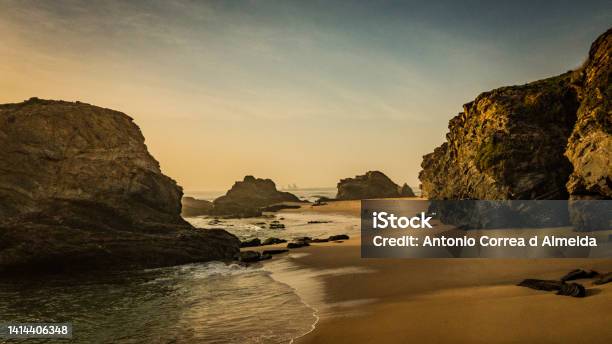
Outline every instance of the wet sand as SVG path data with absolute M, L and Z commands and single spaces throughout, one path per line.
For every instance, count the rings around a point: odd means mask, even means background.
M 324 243 L 293 250 L 287 258 L 266 263 L 280 280 L 294 287 L 302 298 L 319 312 L 319 319 L 313 331 L 298 339 L 295 343 L 397 343 L 416 342 L 439 343 L 516 343 L 521 342 L 560 343 L 565 342 L 612 343 L 612 283 L 600 286 L 592 285 L 592 280 L 579 280 L 589 291 L 587 298 L 572 298 L 515 286 L 521 280 L 527 278 L 557 279 L 574 268 L 594 269 L 603 272 L 612 271 L 612 260 L 576 259 L 361 259 L 359 237 L 354 237 L 344 243 Z M 359 215 L 359 201 L 344 201 L 317 207 L 307 206 L 299 211 L 330 212 Z

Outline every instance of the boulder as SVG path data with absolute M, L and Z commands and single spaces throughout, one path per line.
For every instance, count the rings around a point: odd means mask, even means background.
M 341 200 L 354 200 L 374 198 L 388 198 L 414 196 L 414 194 L 407 184 L 402 187 L 400 187 L 388 178 L 386 175 L 379 171 L 369 171 L 363 175 L 359 175 L 353 178 L 342 179 L 337 185 L 337 194 L 336 199 Z
M 335 241 L 344 240 L 348 240 L 349 238 L 349 236 L 345 234 L 340 234 L 342 235 L 333 235 L 328 238 L 329 241 Z
M 300 202 L 298 197 L 288 192 L 278 191 L 274 182 L 269 179 L 262 179 L 251 176 L 245 176 L 243 181 L 237 181 L 225 195 L 218 198 L 213 201 L 213 208 L 211 213 L 215 215 L 222 215 L 234 217 L 251 217 L 260 216 L 262 212 L 262 208 L 275 204 L 285 202 Z
M 586 297 L 586 289 L 581 284 L 575 283 L 566 283 L 562 281 L 550 280 L 526 279 L 521 282 L 517 285 L 520 286 L 527 287 L 532 289 L 548 291 L 557 291 L 557 295 L 569 296 L 576 297 Z
M 259 238 L 255 238 L 250 240 L 249 240 L 241 242 L 240 248 L 241 247 L 252 247 L 261 246 L 261 242 Z
M 240 251 L 236 256 L 237 260 L 241 262 L 246 263 L 256 262 L 261 260 L 261 256 L 260 252 L 254 251 Z
M 180 216 L 182 191 L 175 181 L 162 174 L 158 162 L 149 154 L 142 134 L 132 119 L 123 113 L 78 102 L 55 101 L 33 98 L 22 103 L 0 105 L 0 161 L 5 162 L 0 170 L 0 271 L 60 271 L 77 269 L 155 267 L 201 261 L 231 259 L 239 249 L 239 239 L 223 230 L 195 229 Z
M 213 206 L 212 202 L 205 200 L 201 200 L 191 197 L 182 197 L 182 210 L 181 215 L 184 217 L 194 217 L 198 216 L 209 215 L 212 210 Z
M 282 243 L 286 243 L 288 241 L 286 240 L 277 238 L 271 237 L 273 238 L 268 238 L 261 244 L 264 245 L 270 245 Z

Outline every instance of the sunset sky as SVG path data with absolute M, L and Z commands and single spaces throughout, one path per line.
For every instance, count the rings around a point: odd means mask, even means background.
M 273 179 L 281 187 L 293 182 L 302 187 L 334 186 L 339 179 L 372 170 L 381 170 L 397 182 L 417 186 L 421 157 L 443 142 L 449 119 L 481 92 L 505 85 L 520 84 L 574 69 L 585 59 L 591 42 L 612 24 L 611 1 L 517 1 L 507 2 L 443 1 L 200 1 L 24 1 L 0 0 L 0 103 L 18 102 L 34 96 L 52 99 L 77 100 L 124 112 L 133 117 L 144 133 L 149 150 L 160 161 L 163 172 L 178 181 L 188 191 L 228 189 L 232 183 L 247 174 Z

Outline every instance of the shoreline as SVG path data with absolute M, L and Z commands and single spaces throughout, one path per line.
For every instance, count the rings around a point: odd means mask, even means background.
M 290 286 L 307 306 L 315 310 L 318 318 L 311 331 L 295 339 L 294 343 L 347 342 L 375 343 L 382 342 L 404 342 L 416 339 L 429 342 L 484 343 L 506 343 L 523 341 L 549 343 L 563 341 L 606 343 L 612 341 L 612 334 L 608 329 L 612 316 L 606 306 L 612 303 L 612 284 L 593 286 L 590 280 L 577 280 L 590 290 L 587 298 L 577 299 L 515 286 L 521 280 L 527 278 L 557 279 L 574 268 L 594 269 L 603 272 L 612 271 L 612 259 L 361 259 L 360 254 L 360 236 L 354 236 L 342 243 L 319 243 L 293 250 L 288 254 L 263 263 L 274 279 Z M 331 206 L 306 207 L 287 211 L 295 212 L 340 213 L 359 216 L 359 201 L 344 201 Z M 443 326 L 445 331 L 438 331 Z

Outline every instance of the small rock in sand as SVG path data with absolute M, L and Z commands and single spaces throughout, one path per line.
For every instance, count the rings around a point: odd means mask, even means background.
M 329 237 L 329 241 L 347 240 L 349 239 L 349 236 L 344 234 L 340 234 L 342 235 L 334 235 Z
M 240 248 L 241 247 L 253 247 L 260 246 L 261 244 L 261 242 L 259 238 L 256 238 L 249 240 L 241 242 Z
M 286 243 L 288 241 L 286 240 L 273 237 L 269 238 L 268 237 L 265 241 L 264 239 L 263 245 L 270 245 L 282 243 Z

